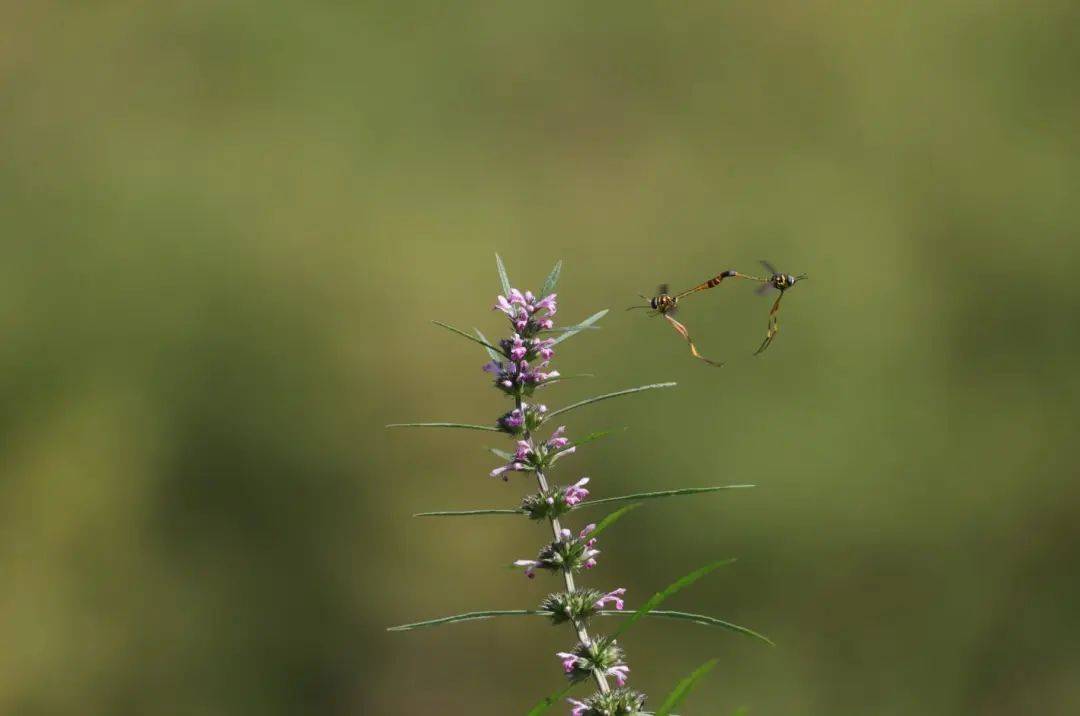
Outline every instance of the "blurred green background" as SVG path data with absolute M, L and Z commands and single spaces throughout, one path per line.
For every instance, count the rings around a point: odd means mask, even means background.
M 502 252 L 516 285 L 537 287 L 557 258 L 564 259 L 559 318 L 566 323 L 611 306 L 604 328 L 565 342 L 557 367 L 598 377 L 551 388 L 549 406 L 636 384 L 675 379 L 679 388 L 596 405 L 567 416 L 571 434 L 624 425 L 630 430 L 562 463 L 559 480 L 592 475 L 595 497 L 646 489 L 753 482 L 758 489 L 649 504 L 610 530 L 590 586 L 627 586 L 632 603 L 708 560 L 740 557 L 671 603 L 765 631 L 777 648 L 692 625 L 646 621 L 625 638 L 635 685 L 659 701 L 677 679 L 713 655 L 722 663 L 682 709 L 689 714 L 978 714 L 1080 713 L 1080 487 L 1076 473 L 1080 149 L 1080 7 L 1074 2 L 633 2 L 461 3 L 40 2 L 0 8 L 0 575 L 0 712 L 7 714 L 517 714 L 561 684 L 554 652 L 570 645 L 570 631 L 529 620 L 490 621 L 395 635 L 383 630 L 393 624 L 475 609 L 531 607 L 556 580 L 507 572 L 502 565 L 533 553 L 544 530 L 515 519 L 411 520 L 416 510 L 515 505 L 528 480 L 492 481 L 485 433 L 383 430 L 384 423 L 420 419 L 488 422 L 507 408 L 481 371 L 482 350 L 428 323 L 431 318 L 499 333 L 493 252 Z M 729 361 L 719 372 L 695 361 L 663 322 L 620 310 L 663 281 L 686 287 L 728 267 L 755 272 L 759 257 L 812 276 L 786 299 L 777 343 L 755 360 L 769 302 L 737 283 L 695 298 L 681 313 L 704 353 Z

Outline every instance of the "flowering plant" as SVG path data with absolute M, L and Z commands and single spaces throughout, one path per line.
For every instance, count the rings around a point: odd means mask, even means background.
M 536 610 L 496 610 L 468 613 L 390 628 L 401 631 L 498 616 L 545 616 L 555 625 L 570 624 L 577 641 L 568 651 L 555 653 L 568 682 L 559 692 L 542 700 L 528 713 L 533 716 L 543 713 L 577 684 L 591 679 L 598 690 L 583 700 L 569 699 L 572 716 L 616 716 L 648 714 L 666 715 L 685 698 L 696 681 L 717 663 L 712 659 L 679 683 L 656 712 L 643 711 L 647 696 L 626 687 L 631 671 L 618 640 L 633 623 L 646 616 L 685 620 L 729 630 L 769 642 L 767 638 L 751 630 L 709 616 L 657 609 L 664 600 L 730 560 L 714 562 L 686 575 L 647 600 L 632 615 L 624 612 L 626 588 L 619 587 L 606 591 L 577 586 L 576 573 L 597 567 L 599 535 L 646 499 L 713 492 L 752 485 L 732 485 L 677 489 L 590 500 L 590 477 L 582 477 L 568 487 L 550 483 L 547 476 L 558 461 L 587 443 L 610 433 L 601 431 L 571 442 L 564 425 L 557 425 L 544 439 L 538 434 L 560 415 L 595 402 L 654 389 L 674 387 L 674 382 L 651 384 L 596 396 L 553 411 L 535 399 L 535 393 L 567 377 L 550 367 L 557 344 L 591 327 L 607 313 L 605 309 L 568 328 L 556 328 L 557 296 L 554 291 L 562 268 L 558 262 L 538 295 L 512 287 L 501 259 L 495 256 L 503 290 L 494 307 L 509 319 L 511 335 L 493 344 L 476 328 L 474 335 L 443 323 L 436 323 L 485 347 L 490 359 L 483 369 L 493 376 L 496 389 L 513 399 L 514 407 L 489 425 L 457 423 L 399 423 L 387 427 L 444 427 L 499 432 L 514 440 L 514 452 L 491 450 L 503 463 L 491 471 L 490 476 L 508 482 L 514 473 L 532 474 L 537 490 L 525 496 L 517 508 L 427 512 L 416 516 L 443 517 L 486 515 L 519 515 L 548 523 L 552 539 L 533 557 L 514 561 L 531 580 L 541 570 L 561 576 L 564 589 L 547 595 Z M 581 509 L 620 502 L 629 502 L 598 522 L 590 522 L 576 532 L 562 525 L 563 518 Z M 626 616 L 611 635 L 597 636 L 589 631 L 594 617 Z

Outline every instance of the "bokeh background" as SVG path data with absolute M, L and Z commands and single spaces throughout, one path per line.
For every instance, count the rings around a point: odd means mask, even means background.
M 458 431 L 385 431 L 384 423 L 420 419 L 488 422 L 507 408 L 480 370 L 482 350 L 428 323 L 435 318 L 497 334 L 495 250 L 504 256 L 515 284 L 536 287 L 561 257 L 560 318 L 568 322 L 611 306 L 604 328 L 564 342 L 557 367 L 597 377 L 551 388 L 549 406 L 637 384 L 675 379 L 679 388 L 591 406 L 567 416 L 571 434 L 628 427 L 562 464 L 561 480 L 591 474 L 596 497 L 647 489 L 750 482 L 758 489 L 649 503 L 606 533 L 603 562 L 586 583 L 628 587 L 632 603 L 710 559 L 740 558 L 671 602 L 763 630 L 777 647 L 690 625 L 647 621 L 626 636 L 634 683 L 659 703 L 674 681 L 711 656 L 722 662 L 685 705 L 685 714 L 1027 714 L 1080 713 L 1080 489 L 1076 467 L 1080 149 L 1076 2 L 636 2 L 452 3 L 60 2 L 4 3 L 0 16 L 0 712 L 7 714 L 517 714 L 561 684 L 554 652 L 570 645 L 570 632 L 530 620 L 489 621 L 400 635 L 385 626 L 473 609 L 532 607 L 555 580 L 526 580 L 503 565 L 536 550 L 544 530 L 516 519 L 415 520 L 416 510 L 514 505 L 530 485 L 490 481 L 492 435 Z M 705 353 L 729 361 L 719 372 L 693 360 L 664 323 L 620 310 L 663 281 L 686 287 L 728 267 L 754 272 L 759 257 L 812 277 L 785 299 L 779 339 L 761 359 L 750 356 L 763 335 L 768 302 L 738 283 L 695 298 L 681 313 Z

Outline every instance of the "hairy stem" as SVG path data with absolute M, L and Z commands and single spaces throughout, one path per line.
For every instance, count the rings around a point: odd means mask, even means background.
M 588 646 L 593 644 L 584 624 L 575 617 L 570 621 L 581 644 Z M 610 688 L 605 675 L 600 669 L 592 668 L 592 674 L 601 693 L 608 693 Z M 575 585 L 573 575 L 569 568 L 564 565 L 562 572 L 566 588 L 569 593 L 575 591 Z M 555 542 L 562 541 L 561 526 L 558 517 L 552 516 L 549 520 Z M 542 470 L 536 469 L 536 475 L 540 490 L 546 493 L 549 488 L 546 478 Z M 534 448 L 531 434 L 526 426 L 523 437 Z M 519 395 L 516 399 L 516 408 L 524 413 L 523 403 Z

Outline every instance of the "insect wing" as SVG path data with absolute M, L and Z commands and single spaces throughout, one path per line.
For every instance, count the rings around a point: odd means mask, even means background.
M 772 264 L 765 260 L 759 260 L 760 264 L 768 271 L 770 275 L 774 275 L 780 273 Z

